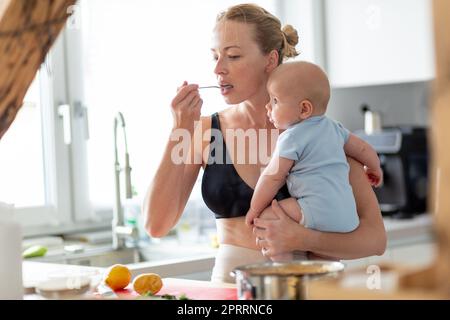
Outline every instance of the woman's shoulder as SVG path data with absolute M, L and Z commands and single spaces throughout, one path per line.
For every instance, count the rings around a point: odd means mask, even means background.
M 220 123 L 221 127 L 223 127 L 227 128 L 229 124 L 233 122 L 234 114 L 233 109 L 234 108 L 230 107 L 225 109 L 206 116 L 202 116 L 201 119 L 203 130 L 206 130 L 211 128 L 212 120 L 212 118 L 218 116 Z

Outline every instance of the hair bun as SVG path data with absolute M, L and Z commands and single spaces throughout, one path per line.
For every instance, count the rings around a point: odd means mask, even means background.
M 281 54 L 283 58 L 291 58 L 295 57 L 299 55 L 295 47 L 299 42 L 299 38 L 298 34 L 296 30 L 293 26 L 288 24 L 283 27 L 281 31 L 282 31 L 284 39 L 284 43 L 282 47 L 282 54 Z
M 290 45 L 295 47 L 299 42 L 299 38 L 297 30 L 291 25 L 287 24 L 289 25 L 285 25 L 282 29 L 282 31 L 285 36 L 287 41 Z

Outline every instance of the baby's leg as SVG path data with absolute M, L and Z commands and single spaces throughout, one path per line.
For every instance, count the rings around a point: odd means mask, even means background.
M 289 217 L 299 224 L 303 217 L 301 209 L 296 199 L 294 198 L 291 198 L 280 201 L 279 204 Z M 279 262 L 284 261 L 290 261 L 294 260 L 294 252 L 287 252 L 271 257 L 272 262 L 273 261 Z M 259 218 L 267 220 L 276 220 L 277 216 L 273 212 L 272 208 L 268 207 L 260 214 Z
M 281 207 L 288 216 L 296 222 L 299 223 L 302 221 L 303 215 L 302 216 L 302 211 L 300 206 L 295 198 L 289 198 L 278 202 Z M 276 215 L 270 206 L 263 211 L 259 217 L 259 218 L 269 220 L 273 220 L 278 219 Z

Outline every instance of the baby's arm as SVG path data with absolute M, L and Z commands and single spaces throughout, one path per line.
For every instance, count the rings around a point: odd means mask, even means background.
M 246 222 L 249 226 L 253 224 L 253 219 L 259 216 L 260 214 L 272 201 L 281 187 L 285 184 L 288 174 L 294 163 L 294 161 L 283 157 L 274 156 L 262 173 L 257 183 L 252 199 L 250 209 L 246 216 Z
M 366 142 L 360 138 L 353 134 L 350 134 L 346 144 L 344 146 L 344 150 L 347 156 L 351 157 L 362 163 L 363 165 L 367 167 L 366 172 L 372 185 L 378 187 L 382 184 L 383 178 L 383 173 L 380 166 L 380 161 L 378 156 L 376 152 L 371 145 Z

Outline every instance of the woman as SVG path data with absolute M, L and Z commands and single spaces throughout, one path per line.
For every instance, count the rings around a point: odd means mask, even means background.
M 353 259 L 373 255 L 381 255 L 385 250 L 386 236 L 378 204 L 361 165 L 350 158 L 350 179 L 354 192 L 360 223 L 356 230 L 347 234 L 327 233 L 307 229 L 290 219 L 285 213 L 294 210 L 299 210 L 297 203 L 283 188 L 276 197 L 280 202 L 275 201 L 255 223 L 253 230 L 245 225 L 245 215 L 248 210 L 253 192 L 262 169 L 266 163 L 241 160 L 250 158 L 258 151 L 250 145 L 242 149 L 236 141 L 237 137 L 227 133 L 242 130 L 247 131 L 275 130 L 266 115 L 265 106 L 270 100 L 265 86 L 269 75 L 287 57 L 296 56 L 297 33 L 290 25 L 282 29 L 277 18 L 256 5 L 245 4 L 232 7 L 218 16 L 214 34 L 213 56 L 216 61 L 215 71 L 224 99 L 231 107 L 210 117 L 199 117 L 202 104 L 197 85 L 183 83 L 171 105 L 174 118 L 173 135 L 187 130 L 192 138 L 190 151 L 182 162 L 173 160 L 173 151 L 180 142 L 172 138 L 167 144 L 162 161 L 147 194 L 144 206 L 146 218 L 146 228 L 152 237 L 164 237 L 180 218 L 201 168 L 204 169 L 202 187 L 203 199 L 215 214 L 219 241 L 220 245 L 212 277 L 213 281 L 233 282 L 228 273 L 238 265 L 265 261 L 271 256 L 288 251 L 298 250 L 338 259 Z M 268 134 L 267 142 L 255 134 L 257 148 L 267 147 L 271 155 L 276 138 Z M 222 151 L 219 160 L 231 160 L 225 163 L 214 158 Z M 215 129 L 219 135 L 213 133 Z

